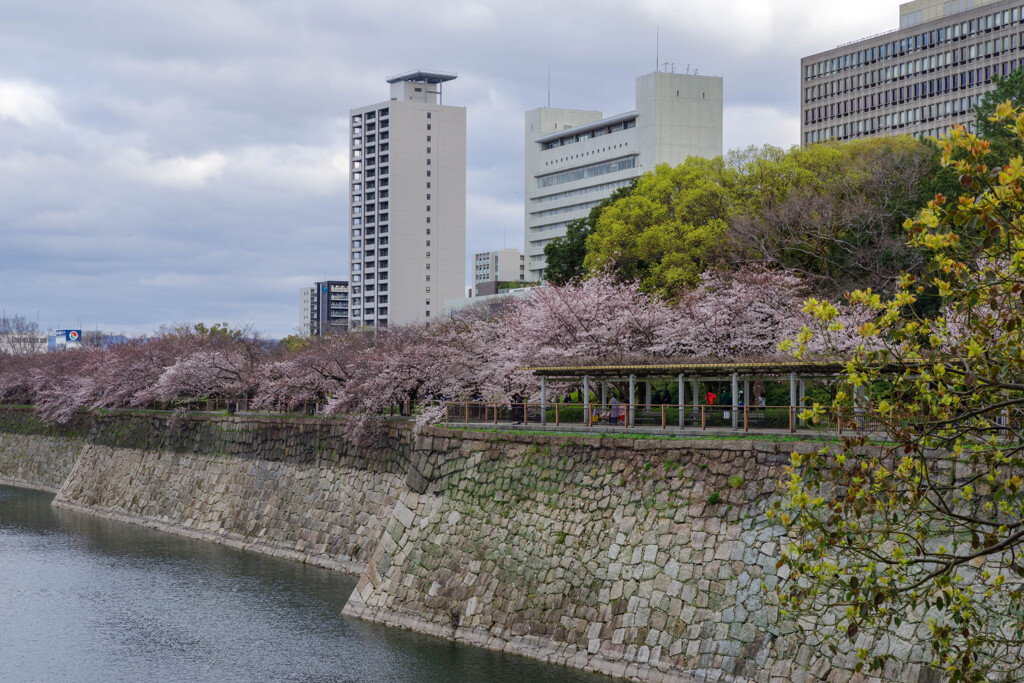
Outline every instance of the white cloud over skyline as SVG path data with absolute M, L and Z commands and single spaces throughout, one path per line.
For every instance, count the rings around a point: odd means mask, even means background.
M 445 102 L 467 107 L 468 143 L 467 252 L 522 245 L 523 111 L 545 104 L 550 66 L 552 106 L 597 109 L 610 115 L 633 108 L 634 78 L 653 69 L 657 31 L 660 60 L 725 78 L 724 130 L 726 150 L 764 144 L 787 146 L 798 142 L 799 59 L 834 45 L 897 27 L 898 3 L 873 0 L 849 6 L 791 0 L 725 0 L 712 4 L 665 0 L 566 2 L 447 0 L 432 3 L 240 0 L 184 0 L 174 3 L 101 0 L 7 0 L 0 35 L 0 303 L 7 314 L 38 315 L 43 327 L 76 325 L 136 333 L 154 330 L 162 323 L 196 321 L 250 324 L 276 338 L 296 331 L 300 285 L 319 279 L 346 277 L 347 110 L 388 98 L 387 76 L 418 67 L 456 71 L 460 78 L 446 86 Z

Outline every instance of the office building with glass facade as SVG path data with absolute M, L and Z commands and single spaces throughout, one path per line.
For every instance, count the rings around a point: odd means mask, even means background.
M 973 108 L 982 96 L 994 88 L 993 76 L 1006 76 L 1024 61 L 1024 3 L 1019 0 L 917 0 L 900 6 L 900 28 L 801 59 L 801 139 L 804 145 L 832 139 L 842 140 L 889 135 L 939 136 L 955 124 L 962 124 L 969 130 L 974 131 Z
M 636 105 L 633 111 L 606 118 L 598 111 L 540 108 L 526 112 L 525 131 L 525 242 L 526 280 L 541 281 L 545 264 L 543 246 L 565 234 L 568 222 L 588 216 L 591 210 L 618 188 L 628 185 L 633 179 L 663 163 L 675 166 L 684 162 L 688 156 L 716 157 L 722 153 L 723 84 L 721 77 L 655 72 L 636 79 Z

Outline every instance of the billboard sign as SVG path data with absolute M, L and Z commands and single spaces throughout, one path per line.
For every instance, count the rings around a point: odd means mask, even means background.
M 58 348 L 79 348 L 82 335 L 82 330 L 57 330 L 55 337 L 55 346 Z

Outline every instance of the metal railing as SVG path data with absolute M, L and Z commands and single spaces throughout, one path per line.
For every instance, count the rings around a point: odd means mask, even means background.
M 445 402 L 444 421 L 450 424 L 473 424 L 550 425 L 554 426 L 577 425 L 586 428 L 617 427 L 626 429 L 640 427 L 667 429 L 733 429 L 745 431 L 783 431 L 794 433 L 799 429 L 833 432 L 840 434 L 864 429 L 864 418 L 856 414 L 853 409 L 828 412 L 812 424 L 800 419 L 804 406 L 756 406 L 652 404 L 598 403 L 506 403 L 459 401 Z

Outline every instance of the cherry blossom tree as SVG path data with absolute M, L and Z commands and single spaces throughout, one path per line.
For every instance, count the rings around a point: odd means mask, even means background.
M 604 273 L 563 286 L 533 288 L 527 297 L 496 307 L 477 307 L 429 325 L 411 325 L 365 333 L 338 334 L 274 349 L 253 332 L 220 325 L 177 326 L 105 349 L 1 360 L 0 400 L 32 400 L 47 418 L 67 419 L 81 408 L 145 407 L 154 401 L 169 402 L 206 397 L 253 397 L 259 409 L 290 409 L 309 401 L 324 402 L 328 413 L 345 413 L 351 435 L 371 435 L 397 407 L 416 407 L 420 423 L 437 419 L 444 400 L 477 400 L 506 403 L 517 393 L 536 400 L 540 383 L 526 368 L 541 365 L 602 363 L 639 364 L 677 360 L 732 360 L 780 356 L 779 342 L 796 334 L 809 317 L 800 310 L 805 293 L 799 276 L 750 266 L 732 273 L 704 274 L 699 285 L 672 304 Z

